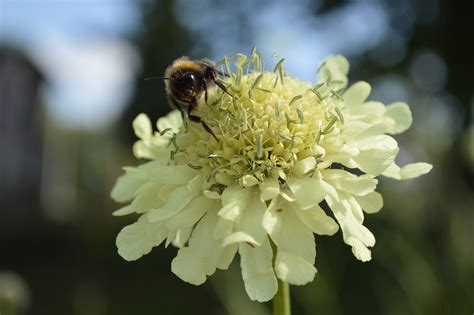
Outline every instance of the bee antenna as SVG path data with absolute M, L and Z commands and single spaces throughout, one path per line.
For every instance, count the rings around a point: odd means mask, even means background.
M 143 80 L 145 81 L 150 80 L 161 79 L 168 80 L 172 80 L 171 78 L 165 77 L 148 77 Z

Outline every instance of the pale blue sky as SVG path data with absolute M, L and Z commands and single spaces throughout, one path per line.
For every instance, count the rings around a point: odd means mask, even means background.
M 43 90 L 47 106 L 53 118 L 67 126 L 86 128 L 98 128 L 116 120 L 129 99 L 136 72 L 141 65 L 136 50 L 124 37 L 134 33 L 140 22 L 139 2 L 131 0 L 42 0 L 0 0 L 0 41 L 11 42 L 25 49 L 50 79 L 50 84 Z M 387 8 L 377 1 L 354 1 L 322 15 L 314 16 L 310 10 L 311 6 L 309 1 L 292 2 L 288 1 L 274 2 L 262 1 L 258 10 L 253 0 L 241 0 L 238 5 L 227 2 L 217 4 L 208 0 L 196 2 L 178 0 L 175 7 L 179 21 L 200 38 L 195 44 L 194 54 L 210 49 L 210 57 L 217 60 L 236 52 L 248 52 L 256 44 L 266 57 L 275 52 L 286 59 L 286 70 L 303 80 L 314 81 L 317 68 L 323 58 L 330 54 L 346 54 L 350 59 L 376 46 L 391 32 Z
M 52 118 L 68 127 L 79 128 L 99 128 L 115 120 L 130 97 L 134 75 L 140 64 L 135 49 L 125 39 L 126 35 L 133 33 L 139 22 L 139 12 L 134 1 L 48 0 L 39 1 L 31 0 L 0 0 L 0 41 L 10 43 L 23 49 L 47 75 L 49 81 L 42 91 Z

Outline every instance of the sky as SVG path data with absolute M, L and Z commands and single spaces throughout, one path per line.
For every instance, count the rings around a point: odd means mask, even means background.
M 196 32 L 205 46 L 211 49 L 211 57 L 218 60 L 222 59 L 222 55 L 228 55 L 234 52 L 249 52 L 252 46 L 257 46 L 267 60 L 274 53 L 286 58 L 285 67 L 289 72 L 303 80 L 314 81 L 317 68 L 324 58 L 331 54 L 343 54 L 347 56 L 355 56 L 372 48 L 381 42 L 390 31 L 389 18 L 387 9 L 382 2 L 372 1 L 353 1 L 322 14 L 315 16 L 313 12 L 315 3 L 307 0 L 297 1 L 261 1 L 243 0 L 234 5 L 227 2 L 216 3 L 210 0 L 204 0 L 197 2 L 178 0 L 177 5 L 178 19 L 189 29 Z
M 136 51 L 125 39 L 127 35 L 132 33 L 139 23 L 139 10 L 131 0 L 107 1 L 45 0 L 41 1 L 29 0 L 0 0 L 0 42 L 12 44 L 23 49 L 44 72 L 49 80 L 41 90 L 50 116 L 59 123 L 72 128 L 99 129 L 114 121 L 118 117 L 130 98 L 135 74 L 140 64 Z
M 49 115 L 65 127 L 92 129 L 103 128 L 117 119 L 130 99 L 136 74 L 140 68 L 140 60 L 136 49 L 126 38 L 134 33 L 141 24 L 138 0 L 0 0 L 0 42 L 12 43 L 22 48 L 46 74 L 49 80 L 42 90 Z M 403 59 L 407 37 L 405 33 L 413 26 L 413 18 L 408 9 L 402 7 L 404 27 L 395 29 L 391 23 L 390 17 L 397 14 L 396 8 L 388 8 L 378 1 L 351 1 L 328 12 L 314 16 L 314 4 L 307 0 L 297 2 L 285 1 L 261 1 L 243 0 L 238 3 L 204 0 L 197 2 L 177 0 L 175 4 L 176 17 L 183 26 L 198 35 L 192 54 L 197 55 L 210 50 L 210 57 L 215 60 L 240 52 L 248 53 L 255 44 L 267 59 L 274 53 L 286 58 L 284 69 L 302 80 L 315 81 L 317 67 L 328 54 L 344 54 L 350 59 L 377 47 L 380 54 L 372 56 L 386 62 L 397 62 Z M 437 62 L 436 56 L 429 55 L 419 61 L 419 67 L 424 67 L 423 62 Z M 432 82 L 435 87 L 441 83 Z M 388 47 L 384 54 L 383 47 Z

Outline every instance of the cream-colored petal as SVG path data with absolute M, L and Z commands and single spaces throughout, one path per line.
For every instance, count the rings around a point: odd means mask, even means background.
M 315 168 L 316 166 L 316 159 L 313 157 L 308 157 L 306 158 L 295 163 L 295 164 L 292 169 L 292 172 L 294 176 L 299 177 L 304 175 Z
M 209 190 L 203 190 L 203 195 L 209 198 L 209 199 L 213 199 L 218 200 L 216 199 L 221 199 L 221 195 L 218 192 Z
M 394 121 L 394 125 L 388 130 L 388 133 L 393 134 L 398 134 L 403 132 L 407 130 L 411 125 L 413 120 L 411 112 L 409 106 L 405 103 L 399 102 L 391 104 L 386 107 L 386 113 L 385 115 L 389 117 Z
M 227 238 L 228 236 L 232 234 L 235 223 L 234 222 L 221 217 L 219 217 L 219 218 L 216 225 L 214 229 L 214 237 L 216 240 L 221 239 Z
M 151 223 L 147 220 L 146 215 L 142 215 L 136 223 L 126 226 L 121 230 L 116 239 L 116 245 L 118 249 L 118 252 L 125 260 L 130 261 L 136 260 L 149 253 L 154 246 L 158 246 L 168 235 L 168 230 L 160 223 Z
M 367 98 L 369 95 L 371 91 L 371 87 L 368 83 L 363 81 L 358 81 L 360 82 L 357 82 L 347 89 L 343 95 L 344 100 L 344 104 L 348 107 L 349 107 L 362 104 Z
M 364 220 L 364 213 L 362 209 L 353 196 L 349 194 L 348 193 L 346 198 L 347 198 L 349 202 L 351 209 L 353 215 L 356 220 L 359 224 L 363 224 Z
M 326 194 L 326 190 L 322 187 L 321 180 L 306 177 L 298 178 L 293 177 L 288 179 L 287 183 L 289 187 L 294 194 L 296 200 L 301 207 L 302 208 L 309 208 L 314 206 L 320 203 L 324 198 Z
M 382 118 L 386 112 L 386 107 L 383 103 L 375 101 L 369 101 L 356 106 L 348 107 L 347 109 L 351 115 L 353 119 L 360 120 L 366 122 L 373 123 L 377 119 Z
M 253 236 L 245 232 L 241 231 L 238 231 L 231 234 L 224 239 L 222 245 L 224 247 L 229 245 L 241 243 L 246 243 L 254 247 L 262 245 L 253 237 Z
M 191 200 L 179 213 L 169 219 L 165 221 L 165 225 L 169 230 L 175 229 L 191 227 L 208 211 L 214 211 L 219 208 L 219 203 L 216 201 L 208 198 L 204 196 L 200 196 Z
M 393 162 L 382 174 L 384 176 L 400 180 L 405 180 L 415 178 L 428 173 L 433 167 L 431 164 L 421 162 L 409 164 L 401 168 Z
M 190 192 L 186 186 L 181 186 L 170 193 L 169 198 L 165 204 L 161 208 L 151 209 L 148 213 L 148 217 L 151 222 L 162 221 L 170 218 L 180 212 L 196 195 Z
M 163 188 L 165 186 L 161 185 L 155 185 L 157 184 L 150 182 L 148 182 L 143 185 L 136 191 L 135 195 L 138 196 L 146 194 L 154 195 L 159 194 L 159 193 Z
M 399 150 L 397 142 L 391 137 L 386 135 L 383 135 L 370 138 L 366 138 L 364 141 L 360 141 L 356 144 L 360 152 L 354 159 L 360 169 L 365 172 L 371 175 L 376 176 L 380 174 L 387 169 L 394 160 Z
M 158 196 L 163 203 L 164 204 L 168 202 L 170 194 L 175 190 L 180 187 L 182 187 L 182 185 L 160 185 L 160 190 L 158 194 Z
M 174 240 L 172 242 L 173 246 L 177 247 L 178 248 L 182 248 L 189 239 L 193 228 L 192 227 L 188 227 L 186 228 L 178 229 L 176 232 Z
M 222 203 L 223 207 L 219 210 L 218 215 L 227 220 L 234 221 L 238 221 L 241 213 L 246 207 L 251 194 L 253 192 L 253 188 L 243 188 L 236 186 L 234 187 L 229 187 L 224 190 L 222 194 Z
M 317 270 L 312 263 L 302 257 L 298 255 L 295 255 L 287 251 L 282 251 L 277 254 L 275 262 L 275 271 L 279 279 L 280 279 L 293 285 L 304 285 L 310 282 L 312 282 L 317 271 Z
M 383 199 L 381 194 L 375 191 L 363 196 L 354 196 L 354 197 L 364 211 L 368 213 L 375 213 L 379 211 L 380 211 L 383 206 Z
M 241 183 L 243 187 L 249 187 L 257 185 L 260 183 L 258 179 L 251 175 L 246 175 L 241 178 Z
M 313 178 L 318 180 L 323 190 L 328 194 L 336 198 L 338 197 L 338 194 L 336 190 L 332 185 L 327 182 L 323 180 L 323 171 L 319 171 L 319 170 L 313 174 Z
M 351 138 L 346 139 L 342 137 L 348 132 L 338 135 L 334 135 L 330 134 L 326 137 L 322 138 L 320 143 L 324 146 L 326 152 L 326 156 L 329 154 L 336 154 L 341 152 L 350 156 L 355 156 L 359 152 L 358 149 L 353 146 L 346 145 L 346 143 L 351 141 L 353 139 Z
M 177 133 L 182 126 L 183 124 L 182 117 L 181 113 L 177 110 L 174 110 L 169 113 L 165 116 L 158 119 L 157 123 L 157 127 L 160 132 L 161 132 L 169 128 L 170 128 L 172 133 Z
M 348 138 L 352 137 L 363 131 L 371 126 L 371 124 L 362 120 L 354 119 L 352 115 L 350 115 L 341 127 L 342 132 L 341 133 L 341 137 L 345 140 Z M 346 115 L 348 115 L 347 112 Z
M 316 246 L 312 231 L 304 225 L 292 210 L 288 208 L 284 208 L 279 214 L 281 221 L 281 227 L 277 232 L 270 235 L 272 239 L 277 246 L 277 253 L 275 261 L 275 271 L 279 279 L 294 285 L 303 285 L 313 280 L 317 270 L 314 266 L 314 262 L 316 255 Z
M 232 262 L 238 249 L 238 244 L 232 244 L 234 245 L 225 246 L 222 250 L 222 252 L 217 263 L 217 268 L 223 270 L 227 270 L 229 266 Z
M 217 222 L 217 216 L 209 211 L 199 222 L 192 233 L 188 246 L 179 249 L 177 256 L 172 260 L 172 272 L 184 281 L 195 285 L 199 285 L 205 282 L 206 277 L 214 273 L 217 267 L 218 261 L 222 252 L 222 248 L 220 242 L 214 239 L 213 234 L 209 233 L 213 228 Z
M 173 259 L 172 264 L 172 272 L 177 276 L 184 281 L 194 285 L 199 285 L 203 284 L 206 280 L 206 275 L 204 271 L 204 263 L 202 259 L 197 251 L 189 247 L 184 247 L 180 249 L 179 248 L 177 256 Z
M 263 216 L 262 221 L 262 225 L 266 232 L 270 235 L 276 234 L 281 228 L 281 219 L 279 214 L 277 213 L 282 210 L 279 207 L 278 198 L 274 198 L 270 203 Z
M 273 269 L 272 263 L 273 253 L 268 239 L 265 239 L 261 246 L 255 247 L 254 248 L 245 243 L 241 243 L 239 246 L 239 252 L 241 260 L 242 277 L 244 281 L 246 291 L 251 300 L 254 301 L 263 302 L 271 300 L 278 290 L 278 284 Z
M 380 120 L 380 121 L 367 124 L 362 128 L 358 130 L 354 130 L 351 132 L 349 131 L 345 133 L 346 137 L 344 138 L 348 141 L 356 141 L 377 136 L 382 135 L 388 131 L 389 127 L 386 120 Z
M 246 242 L 255 246 L 260 246 L 261 242 L 266 238 L 266 232 L 263 226 L 263 218 L 266 208 L 266 204 L 260 200 L 260 196 L 258 194 L 254 194 L 249 201 L 247 206 L 241 215 L 239 222 L 235 225 L 234 232 L 224 240 L 224 246 L 239 242 Z
M 331 166 L 331 164 L 335 163 L 339 163 L 344 165 L 349 168 L 356 168 L 357 166 L 351 155 L 346 154 L 343 152 L 339 153 L 332 153 L 328 154 L 323 158 L 324 162 L 318 164 L 318 169 L 325 169 Z
M 322 208 L 317 205 L 313 207 L 305 210 L 300 209 L 298 206 L 293 206 L 293 209 L 299 218 L 306 226 L 312 230 L 312 232 L 321 235 L 333 235 L 339 230 L 339 225 L 332 218 L 327 215 Z
M 330 167 L 330 163 L 340 163 L 352 168 L 356 167 L 355 163 L 352 158 L 359 154 L 359 150 L 355 147 L 346 145 L 342 143 L 336 143 L 336 141 L 328 141 L 327 142 L 323 141 L 326 151 L 326 155 L 320 159 L 328 163 L 328 165 L 320 166 L 324 163 L 319 163 L 318 166 L 319 169 Z
M 431 164 L 420 162 L 416 163 L 414 163 L 406 165 L 407 166 L 402 167 L 401 172 L 401 178 L 404 180 L 415 178 L 425 174 L 429 173 L 433 167 Z
M 241 216 L 239 223 L 237 223 L 235 229 L 246 233 L 252 236 L 256 241 L 259 245 L 266 237 L 266 233 L 263 227 L 263 218 L 266 208 L 265 202 L 261 201 L 259 194 L 253 194 L 247 206 Z
M 130 200 L 134 197 L 137 190 L 147 182 L 146 176 L 144 173 L 132 168 L 127 168 L 127 173 L 118 177 L 118 178 L 111 192 L 111 198 L 118 202 L 125 202 Z
M 328 86 L 323 86 L 319 89 L 322 93 L 326 93 L 330 90 L 337 90 L 346 87 L 348 79 L 347 74 L 349 70 L 349 63 L 346 58 L 340 55 L 333 55 L 327 57 L 323 62 L 319 69 L 318 83 L 326 83 Z
M 278 196 L 280 192 L 280 185 L 277 179 L 270 177 L 271 178 L 267 178 L 260 184 L 261 198 L 262 201 L 266 201 L 274 198 Z
M 351 246 L 355 257 L 364 261 L 370 259 L 367 254 L 368 248 L 374 246 L 375 242 L 375 238 L 371 232 L 366 227 L 362 225 L 360 210 L 354 208 L 357 204 L 350 194 L 343 192 L 339 192 L 339 200 L 330 196 L 326 198 L 329 206 L 333 212 L 343 232 L 343 238 L 345 243 Z M 354 239 L 358 240 L 361 242 L 354 241 Z
M 204 176 L 200 175 L 196 175 L 187 185 L 188 190 L 192 193 L 195 194 L 201 193 L 204 180 Z
M 322 171 L 324 179 L 335 188 L 348 192 L 352 194 L 362 196 L 374 191 L 377 185 L 378 180 L 369 175 L 356 176 L 344 170 L 330 169 Z
M 112 215 L 117 216 L 121 216 L 130 214 L 135 213 L 135 209 L 130 205 L 128 205 L 126 206 L 116 210 L 112 213 Z
M 113 213 L 115 215 L 123 215 L 131 213 L 143 213 L 148 211 L 153 208 L 162 207 L 163 203 L 158 196 L 160 190 L 159 186 L 152 184 L 144 184 L 137 192 L 137 196 L 132 202 L 129 206 L 122 208 L 118 210 Z
M 151 136 L 153 131 L 152 128 L 151 122 L 147 115 L 143 113 L 140 113 L 134 120 L 132 124 L 133 126 L 134 131 L 137 137 L 141 139 L 147 139 Z
M 168 235 L 165 242 L 165 248 L 169 248 L 168 247 L 175 239 L 177 235 L 177 230 L 173 230 L 175 231 L 170 231 L 169 230 Z
M 353 255 L 359 260 L 365 262 L 370 261 L 372 257 L 371 256 L 371 251 L 367 248 L 363 242 L 356 238 L 350 237 L 346 239 L 346 243 L 351 246 Z
M 149 159 L 154 161 L 152 162 L 157 162 L 162 165 L 167 165 L 170 157 L 170 152 L 172 148 L 168 145 L 170 140 L 155 134 L 149 138 L 144 140 L 139 140 L 134 143 L 132 149 L 133 153 L 136 158 L 142 159 Z
M 163 165 L 156 165 L 153 169 L 149 170 L 148 174 L 149 180 L 157 184 L 165 184 L 172 185 L 170 184 L 182 185 L 182 184 L 186 185 L 198 175 L 197 172 L 186 165 L 175 165 L 171 166 Z
M 281 187 L 280 194 L 279 196 L 284 199 L 291 202 L 296 201 L 296 198 L 293 192 L 286 186 L 285 187 Z
M 148 143 L 144 141 L 138 141 L 133 144 L 132 150 L 134 156 L 138 158 L 152 159 L 155 157 L 156 153 L 156 148 L 153 147 Z
M 394 162 L 389 165 L 389 166 L 382 174 L 383 176 L 399 180 L 401 180 L 401 172 L 400 174 L 401 168 Z

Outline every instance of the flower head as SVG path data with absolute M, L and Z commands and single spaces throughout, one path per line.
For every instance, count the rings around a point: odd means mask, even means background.
M 184 128 L 180 113 L 175 111 L 157 121 L 158 132 L 154 132 L 147 116 L 140 114 L 133 123 L 136 134 L 140 139 L 133 148 L 136 157 L 152 160 L 140 166 L 125 168 L 126 174 L 119 177 L 111 196 L 119 202 L 132 201 L 129 205 L 116 211 L 115 215 L 139 213 L 138 221 L 124 228 L 117 237 L 118 252 L 125 260 L 136 260 L 164 241 L 166 247 L 171 243 L 180 249 L 171 266 L 173 272 L 184 281 L 197 285 L 201 284 L 218 269 L 226 269 L 238 251 L 241 259 L 242 275 L 247 293 L 252 300 L 267 301 L 277 293 L 277 277 L 290 284 L 303 285 L 313 280 L 316 270 L 314 265 L 316 253 L 314 235 L 333 235 L 341 228 L 344 242 L 351 246 L 354 256 L 363 262 L 371 259 L 370 249 L 375 243 L 374 235 L 363 225 L 364 213 L 375 213 L 383 207 L 382 195 L 375 191 L 378 182 L 376 177 L 380 175 L 398 179 L 409 179 L 429 172 L 431 165 L 424 163 L 414 163 L 401 168 L 394 163 L 399 149 L 397 143 L 390 135 L 401 133 L 410 127 L 413 118 L 406 103 L 385 104 L 366 100 L 370 92 L 370 84 L 360 81 L 346 90 L 349 63 L 343 56 L 329 56 L 320 67 L 318 81 L 314 86 L 290 77 L 283 71 L 282 60 L 277 63 L 274 72 L 263 72 L 263 61 L 255 50 L 249 58 L 239 53 L 234 56 L 236 72 L 231 72 L 227 57 L 222 63 L 230 76 L 223 82 L 231 96 L 218 87 L 209 88 L 207 103 L 200 98 L 196 113 L 212 130 L 217 140 L 199 124 L 190 122 Z

